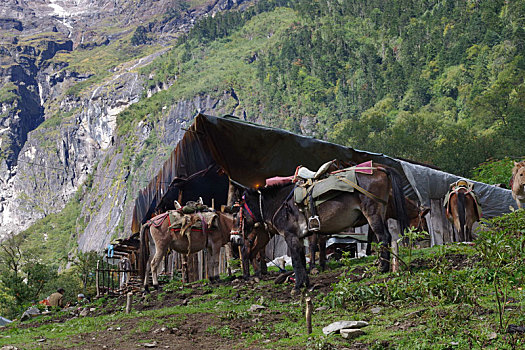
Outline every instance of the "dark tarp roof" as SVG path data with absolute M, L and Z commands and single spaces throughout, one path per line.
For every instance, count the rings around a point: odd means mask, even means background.
M 278 129 L 247 122 L 231 116 L 217 117 L 199 114 L 156 176 L 145 189 L 139 192 L 133 213 L 132 232 L 138 232 L 141 223 L 145 222 L 158 209 L 164 211 L 173 208 L 173 200 L 178 198 L 179 190 L 182 190 L 183 202 L 197 199 L 200 195 L 209 205 L 213 197 L 216 205 L 225 204 L 228 188 L 228 179 L 221 170 L 238 183 L 248 187 L 254 187 L 263 184 L 267 177 L 292 175 L 299 164 L 314 170 L 327 161 L 337 159 L 348 161 L 361 162 L 372 160 L 395 168 L 402 174 L 406 193 L 411 197 L 420 199 L 423 203 L 428 204 L 431 198 L 440 198 L 444 196 L 449 184 L 460 177 L 426 167 L 395 159 L 381 154 L 366 152 Z M 481 190 L 488 193 L 485 187 L 490 186 L 490 194 L 500 196 L 485 203 L 495 215 L 508 211 L 508 205 L 513 203 L 510 192 L 490 185 L 476 183 L 475 191 Z M 423 179 L 419 185 L 419 178 Z

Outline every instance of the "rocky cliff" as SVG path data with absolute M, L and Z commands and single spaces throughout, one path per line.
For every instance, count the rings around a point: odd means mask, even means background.
M 73 232 L 82 250 L 102 250 L 111 239 L 128 233 L 133 201 L 137 190 L 145 186 L 183 134 L 183 129 L 198 111 L 217 115 L 234 112 L 228 100 L 235 98 L 235 94 L 221 92 L 216 96 L 200 96 L 163 108 L 163 118 L 156 122 L 142 123 L 133 135 L 117 135 L 116 116 L 131 105 L 167 86 L 147 91 L 139 70 L 168 49 L 174 38 L 190 28 L 197 18 L 237 6 L 242 2 L 219 0 L 192 7 L 179 1 L 165 0 L 141 0 L 137 1 L 115 0 L 8 0 L 0 4 L 0 195 L 0 237 L 22 231 L 41 218 L 61 210 L 84 183 L 81 217 L 77 221 L 77 232 Z M 149 42 L 140 49 L 132 47 L 128 42 L 139 25 L 145 28 Z M 106 52 L 117 53 L 104 60 Z M 96 62 L 94 66 L 88 66 L 92 59 Z M 129 46 L 122 50 L 123 43 Z

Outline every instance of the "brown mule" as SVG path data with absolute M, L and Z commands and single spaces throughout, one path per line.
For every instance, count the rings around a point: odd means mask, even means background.
M 414 229 L 418 232 L 429 232 L 428 225 L 427 221 L 425 217 L 430 210 L 430 208 L 420 205 L 415 201 L 405 196 L 405 204 L 407 216 L 408 220 L 409 220 L 408 227 Z M 391 206 L 392 201 L 389 201 L 389 205 L 387 209 L 387 218 L 397 220 L 396 212 L 392 205 Z M 366 254 L 369 255 L 371 254 L 371 243 L 374 242 L 375 235 L 369 229 L 368 241 L 367 243 Z
M 464 180 L 460 180 L 451 185 L 451 189 L 445 200 L 446 212 L 447 219 L 453 224 L 457 234 L 456 241 L 464 242 L 473 240 L 472 231 L 473 224 L 480 220 L 481 214 L 478 210 L 478 206 L 476 197 L 472 189 L 473 184 L 469 184 Z
M 148 274 L 151 270 L 154 289 L 158 289 L 158 280 L 157 275 L 159 266 L 167 252 L 168 248 L 176 251 L 182 254 L 183 258 L 183 268 L 186 268 L 187 255 L 206 249 L 209 257 L 207 265 L 207 271 L 210 281 L 219 280 L 218 263 L 220 248 L 230 242 L 230 235 L 233 225 L 233 215 L 217 212 L 205 212 L 203 213 L 185 214 L 185 219 L 195 222 L 203 218 L 205 213 L 211 215 L 206 215 L 206 222 L 217 220 L 213 226 L 219 227 L 216 229 L 207 229 L 205 224 L 203 229 L 197 230 L 187 226 L 185 232 L 178 232 L 169 228 L 171 222 L 166 219 L 157 227 L 151 223 L 155 221 L 156 217 L 152 219 L 142 226 L 140 235 L 141 245 L 141 269 L 145 290 L 148 290 Z M 210 218 L 212 214 L 215 218 Z M 187 276 L 187 272 L 183 275 Z
M 521 161 L 519 162 L 514 162 L 514 167 L 512 171 L 511 185 L 512 195 L 517 204 L 518 208 L 521 209 L 525 203 L 525 161 Z

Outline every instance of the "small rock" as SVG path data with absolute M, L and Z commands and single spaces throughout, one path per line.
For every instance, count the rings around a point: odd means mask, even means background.
M 316 307 L 315 311 L 324 311 L 328 309 L 328 307 L 324 306 L 322 306 L 317 308 Z
M 497 338 L 498 337 L 497 333 L 493 332 L 492 332 L 488 335 L 488 339 L 490 340 L 493 340 Z
M 120 331 L 121 329 L 121 327 L 118 327 L 117 326 L 116 331 Z
M 4 345 L 1 349 L 0 347 L 0 350 L 20 350 L 17 347 L 9 345 L 5 346 Z
M 90 308 L 89 311 L 92 312 L 96 311 L 96 308 Z
M 88 308 L 84 308 L 80 313 L 79 315 L 82 317 L 84 317 L 88 316 L 89 312 L 90 312 Z
M 364 332 L 360 329 L 341 329 L 340 332 L 342 337 L 346 339 L 352 339 L 364 334 Z
M 144 343 L 144 347 L 148 348 L 152 348 L 157 347 L 157 342 L 155 341 L 151 343 Z
M 44 338 L 40 338 L 42 339 L 38 339 L 35 341 L 40 342 L 44 342 L 47 340 Z
M 364 321 L 339 321 L 331 324 L 323 328 L 323 333 L 326 335 L 333 333 L 337 333 L 342 329 L 351 329 L 360 328 L 364 327 L 368 325 L 368 322 Z
M 377 314 L 381 312 L 382 308 L 380 307 L 375 307 L 370 310 L 373 314 Z
M 266 307 L 261 305 L 254 304 L 247 310 L 251 312 L 252 312 L 263 309 L 266 309 Z
M 113 327 L 110 327 L 106 330 L 109 331 L 113 331 L 114 330 Z
M 260 281 L 261 280 L 257 277 L 255 277 L 254 280 L 255 283 L 259 283 Z
M 459 344 L 459 342 L 450 342 L 449 344 L 452 346 L 458 346 Z

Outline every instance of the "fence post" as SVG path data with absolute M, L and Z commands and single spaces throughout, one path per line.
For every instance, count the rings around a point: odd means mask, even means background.
M 96 282 L 96 296 L 97 298 L 100 297 L 99 279 L 99 266 L 100 260 L 97 260 L 96 271 L 96 276 L 95 274 Z
M 312 302 L 311 297 L 308 297 L 305 299 L 306 303 L 306 318 L 307 334 L 311 334 L 312 332 L 312 324 L 311 319 L 313 306 Z
M 132 292 L 128 292 L 127 295 L 126 312 L 126 314 L 129 314 L 131 309 L 133 294 Z

